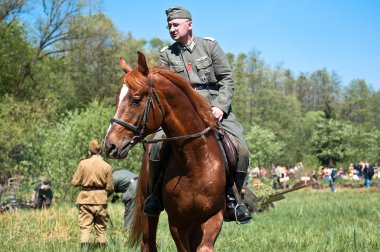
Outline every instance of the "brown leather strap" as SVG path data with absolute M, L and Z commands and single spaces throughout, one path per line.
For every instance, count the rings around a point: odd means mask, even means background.
M 101 190 L 105 190 L 105 187 L 103 186 L 83 186 L 81 189 L 81 191 L 88 191 Z

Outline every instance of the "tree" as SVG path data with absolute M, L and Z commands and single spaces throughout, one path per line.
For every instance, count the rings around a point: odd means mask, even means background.
M 12 96 L 4 95 L 0 101 L 0 122 L 1 120 L 0 129 L 1 134 L 0 143 L 0 158 L 1 170 L 6 174 L 13 174 L 18 171 L 19 166 L 23 162 L 28 162 L 32 159 L 25 151 L 32 146 L 32 142 L 37 138 L 35 133 L 39 124 L 44 119 L 44 113 L 37 101 L 34 104 L 29 101 L 21 101 L 15 100 Z
M 25 5 L 25 0 L 2 0 L 0 4 L 0 22 L 3 22 L 8 24 L 9 25 L 13 23 L 18 17 L 22 10 Z
M 300 77 L 297 80 L 297 99 L 301 102 L 304 112 L 312 110 L 317 110 L 325 111 L 328 116 L 334 117 L 333 113 L 335 110 L 340 97 L 340 81 L 339 76 L 335 73 L 329 74 L 326 69 L 316 71 L 309 76 L 309 75 L 305 73 L 301 73 Z
M 245 136 L 250 154 L 250 166 L 266 166 L 272 163 L 277 163 L 282 155 L 283 151 L 284 144 L 277 139 L 275 135 L 271 130 L 262 128 L 257 125 L 248 128 L 245 132 Z
M 302 108 L 302 113 L 305 113 L 309 111 L 314 109 L 314 107 L 311 100 L 311 95 L 312 91 L 311 82 L 307 74 L 303 73 L 302 72 L 296 81 L 296 95 L 297 99 L 300 103 Z
M 380 147 L 378 143 L 380 135 L 380 131 L 376 130 L 373 130 L 369 132 L 365 132 L 361 126 L 356 126 L 348 125 L 347 127 L 346 156 L 346 160 L 351 163 L 360 161 L 361 160 L 367 160 L 371 163 L 375 163 L 379 161 Z
M 239 54 L 236 61 L 233 65 L 233 69 L 235 86 L 234 97 L 232 104 L 233 110 L 239 120 L 239 121 L 246 122 L 250 119 L 247 118 L 247 113 L 250 109 L 250 95 L 248 87 L 248 82 L 246 70 L 246 65 L 245 61 L 247 57 L 245 54 Z
M 94 100 L 110 105 L 115 103 L 115 96 L 118 86 L 118 81 L 120 77 L 120 68 L 118 62 L 118 53 L 121 49 L 122 41 L 110 19 L 100 12 L 89 17 L 82 16 L 77 19 L 72 25 L 76 27 L 71 29 L 77 39 L 70 42 L 69 48 L 74 48 L 66 54 L 70 82 L 73 82 L 74 94 L 76 98 L 75 107 L 84 108 Z M 78 34 L 86 34 L 81 36 Z
M 0 96 L 7 94 L 11 95 L 15 94 L 19 84 L 19 77 L 22 73 L 22 69 L 21 67 L 28 58 L 32 56 L 32 48 L 31 44 L 27 41 L 27 32 L 23 24 L 17 20 L 8 25 L 4 22 L 0 22 L 0 44 L 1 42 L 0 51 Z
M 328 111 L 328 114 L 325 113 L 328 118 L 331 118 L 331 110 L 334 105 L 334 102 L 338 100 L 339 94 L 339 83 L 334 82 L 331 76 L 327 73 L 326 69 L 322 69 L 324 70 L 319 70 L 314 72 L 311 76 L 312 84 L 315 88 L 313 89 L 317 92 L 314 93 L 315 109 L 318 110 Z
M 354 80 L 343 90 L 343 102 L 341 106 L 341 116 L 343 120 L 349 121 L 357 125 L 363 123 L 367 124 L 366 122 L 371 119 L 370 110 L 369 111 L 370 103 L 370 98 L 372 95 L 371 91 L 364 80 Z
M 347 131 L 343 123 L 339 121 L 331 119 L 327 119 L 323 118 L 317 125 L 317 127 L 313 134 L 311 139 L 312 149 L 313 154 L 319 159 L 322 164 L 326 166 L 329 164 L 330 160 L 334 162 L 334 163 L 342 161 L 346 157 L 346 153 Z
M 368 111 L 368 119 L 364 122 L 369 131 L 370 130 L 374 129 L 380 130 L 380 90 L 379 90 L 369 97 Z
M 313 145 L 312 145 L 310 140 L 313 136 L 313 135 L 317 128 L 317 125 L 323 120 L 324 114 L 322 111 L 308 111 L 302 118 L 300 123 L 302 126 L 302 136 L 300 136 L 303 140 L 303 145 L 302 143 L 303 151 L 301 151 L 305 154 L 311 154 Z
M 24 62 L 22 71 L 19 80 L 18 90 L 16 92 L 17 96 L 23 97 L 28 92 L 23 92 L 26 86 L 24 82 L 27 77 L 31 76 L 35 64 L 44 58 L 50 55 L 62 53 L 72 49 L 65 47 L 59 47 L 56 45 L 60 42 L 68 41 L 74 39 L 69 30 L 69 24 L 79 12 L 81 6 L 80 2 L 73 0 L 42 0 L 42 15 L 37 20 L 37 31 L 34 55 L 26 61 Z M 59 45 L 65 44 L 63 42 Z

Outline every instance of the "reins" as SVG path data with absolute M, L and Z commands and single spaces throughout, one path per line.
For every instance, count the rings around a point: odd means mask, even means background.
M 179 136 L 167 138 L 156 139 L 150 140 L 142 140 L 141 143 L 155 143 L 169 141 L 177 140 L 181 139 L 185 139 L 196 138 L 203 135 L 209 131 L 212 128 L 208 127 L 207 128 L 200 132 L 190 135 Z

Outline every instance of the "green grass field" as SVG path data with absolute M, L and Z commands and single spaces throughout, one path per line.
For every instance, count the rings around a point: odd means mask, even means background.
M 380 202 L 379 189 L 338 189 L 338 193 L 332 193 L 327 189 L 320 191 L 305 189 L 288 194 L 285 200 L 277 202 L 274 209 L 261 213 L 255 213 L 251 223 L 244 225 L 238 225 L 234 223 L 224 223 L 223 228 L 215 247 L 216 251 L 314 251 L 380 251 Z M 61 205 L 56 204 L 48 210 L 39 211 L 27 210 L 9 211 L 0 215 L 0 251 L 79 251 L 79 229 L 77 221 L 77 209 L 73 206 L 67 204 Z M 109 210 L 113 223 L 109 225 L 108 236 L 109 246 L 105 251 L 140 251 L 136 248 L 129 248 L 126 243 L 126 232 L 122 229 L 123 207 L 121 203 L 109 204 Z M 160 220 L 157 243 L 159 251 L 177 251 L 168 228 L 166 213 L 163 213 Z

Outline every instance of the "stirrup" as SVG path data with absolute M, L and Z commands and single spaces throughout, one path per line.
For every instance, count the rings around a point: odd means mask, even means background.
M 249 220 L 242 221 L 238 221 L 237 214 L 237 209 L 239 206 L 243 206 L 249 214 L 249 211 L 246 205 L 242 203 L 239 204 L 238 202 L 235 207 L 235 219 L 237 224 L 245 224 L 250 222 L 251 218 L 247 219 Z

